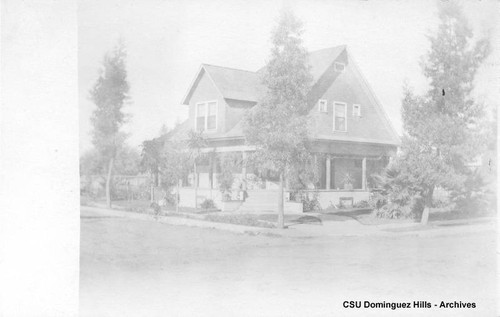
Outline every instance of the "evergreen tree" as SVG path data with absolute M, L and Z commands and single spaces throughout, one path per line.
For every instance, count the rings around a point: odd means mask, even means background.
M 112 173 L 114 165 L 114 161 L 120 149 L 123 145 L 125 138 L 125 134 L 119 131 L 125 120 L 125 115 L 122 111 L 122 107 L 128 98 L 129 86 L 127 79 L 127 73 L 125 65 L 126 54 L 125 47 L 122 41 L 119 41 L 113 50 L 105 55 L 97 80 L 90 92 L 90 98 L 98 108 L 93 113 L 91 120 L 93 127 L 92 140 L 93 144 L 97 150 L 105 159 L 107 163 L 106 192 L 107 205 L 111 208 L 111 194 L 110 190 Z
M 307 116 L 308 110 L 307 97 L 312 79 L 307 62 L 307 52 L 303 45 L 301 37 L 303 31 L 301 22 L 289 11 L 283 11 L 278 23 L 271 36 L 272 47 L 271 56 L 263 75 L 262 81 L 266 89 L 266 93 L 260 101 L 245 118 L 244 132 L 248 143 L 257 147 L 251 158 L 255 165 L 273 172 L 279 177 L 280 188 L 278 198 L 278 227 L 284 228 L 284 212 L 283 207 L 284 181 L 286 176 L 297 162 L 310 160 L 307 141 Z
M 439 15 L 440 23 L 437 33 L 429 38 L 431 45 L 430 51 L 422 62 L 423 73 L 429 79 L 430 89 L 424 96 L 416 96 L 409 87 L 405 87 L 402 109 L 403 124 L 405 133 L 402 145 L 402 158 L 397 162 L 397 166 L 415 192 L 423 198 L 426 207 L 422 219 L 426 221 L 435 188 L 440 187 L 450 190 L 463 189 L 472 172 L 466 165 L 485 150 L 484 106 L 474 100 L 471 94 L 474 88 L 474 78 L 481 64 L 488 55 L 489 45 L 485 39 L 472 43 L 473 34 L 461 9 L 455 2 L 439 2 Z

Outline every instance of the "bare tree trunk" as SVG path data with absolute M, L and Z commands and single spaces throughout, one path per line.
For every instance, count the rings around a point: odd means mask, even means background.
M 107 207 L 110 208 L 112 207 L 111 194 L 110 190 L 112 173 L 113 166 L 114 162 L 114 158 L 111 158 L 109 162 L 108 171 L 106 181 L 106 195 Z
M 195 161 L 194 166 L 194 190 L 195 208 L 198 208 L 198 200 L 197 202 L 198 196 L 198 178 L 197 165 Z
M 432 206 L 433 194 L 434 190 L 434 186 L 432 186 L 427 194 L 427 196 L 425 199 L 425 206 L 422 215 L 421 220 L 421 224 L 425 225 L 429 222 L 428 221 L 430 210 Z
M 283 229 L 284 227 L 284 185 L 283 172 L 281 172 L 280 175 L 279 187 L 278 196 L 278 228 Z

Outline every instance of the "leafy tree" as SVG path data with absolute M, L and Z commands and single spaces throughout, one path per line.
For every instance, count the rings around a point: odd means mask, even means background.
M 154 186 L 158 186 L 159 180 L 160 167 L 162 163 L 162 153 L 163 145 L 156 139 L 151 140 L 147 140 L 142 143 L 142 148 L 140 165 L 142 172 L 149 172 L 153 179 Z
M 402 155 L 396 165 L 399 170 L 399 178 L 403 178 L 413 193 L 423 198 L 425 207 L 422 221 L 426 222 L 434 191 L 438 187 L 454 190 L 463 189 L 471 176 L 471 171 L 466 165 L 484 151 L 484 106 L 473 99 L 472 95 L 474 78 L 481 64 L 488 55 L 489 45 L 486 39 L 472 43 L 473 34 L 461 9 L 455 2 L 439 2 L 439 15 L 440 23 L 437 34 L 429 37 L 431 48 L 421 65 L 425 76 L 429 79 L 430 89 L 425 95 L 419 96 L 413 93 L 410 88 L 405 87 L 402 109 L 403 124 L 405 133 L 402 144 Z
M 104 177 L 106 171 L 105 166 L 106 168 L 106 162 L 104 157 L 95 149 L 91 149 L 83 153 L 80 158 L 80 175 L 83 176 L 101 175 Z
M 256 146 L 256 150 L 249 158 L 258 164 L 261 168 L 270 170 L 279 176 L 278 215 L 278 226 L 283 229 L 284 225 L 283 195 L 285 178 L 297 163 L 310 160 L 307 138 L 307 116 L 308 111 L 307 96 L 310 89 L 312 78 L 307 62 L 307 52 L 303 45 L 301 37 L 303 32 L 302 23 L 289 11 L 283 11 L 278 23 L 271 36 L 272 47 L 271 56 L 264 73 L 262 80 L 263 84 L 266 88 L 266 94 L 245 118 L 244 131 L 248 143 Z
M 119 130 L 125 121 L 125 115 L 122 111 L 122 107 L 128 98 L 129 86 L 127 79 L 127 73 L 125 65 L 126 53 L 125 46 L 120 40 L 113 50 L 105 54 L 98 78 L 90 92 L 90 99 L 94 102 L 97 107 L 91 118 L 91 122 L 93 126 L 92 141 L 96 149 L 107 162 L 106 193 L 107 205 L 111 208 L 111 197 L 110 188 L 113 168 L 116 157 L 125 140 L 125 135 Z
M 140 155 L 137 149 L 129 146 L 124 145 L 118 152 L 115 160 L 114 169 L 117 174 L 124 175 L 131 175 L 131 176 L 139 174 L 140 170 Z
M 122 175 L 137 175 L 139 172 L 140 155 L 135 149 L 124 145 L 119 151 L 116 157 L 114 167 L 115 173 Z M 80 175 L 85 175 L 89 176 L 94 175 L 99 175 L 105 177 L 107 171 L 106 168 L 106 158 L 101 155 L 97 150 L 91 149 L 83 154 L 80 159 Z
M 161 172 L 166 182 L 165 185 L 169 187 L 169 188 L 175 185 L 177 189 L 176 198 L 176 207 L 178 212 L 179 202 L 180 180 L 189 174 L 192 164 L 190 158 L 190 154 L 186 149 L 184 144 L 180 142 L 176 142 L 171 140 L 167 140 L 164 145 L 162 151 L 162 159 Z
M 105 183 L 107 172 L 107 158 L 103 156 L 95 149 L 91 149 L 83 153 L 80 159 L 80 173 L 82 182 L 81 187 L 82 193 L 89 189 L 86 187 L 89 186 L 96 176 L 100 177 Z M 140 157 L 138 152 L 133 148 L 126 146 L 121 148 L 116 156 L 114 164 L 114 170 L 116 174 L 123 175 L 137 175 L 139 172 L 139 165 Z M 111 182 L 111 187 L 116 186 L 116 178 L 113 178 L 113 182 Z

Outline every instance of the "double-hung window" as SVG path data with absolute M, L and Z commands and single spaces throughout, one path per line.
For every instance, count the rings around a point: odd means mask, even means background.
M 345 103 L 335 102 L 334 105 L 334 113 L 333 130 L 335 131 L 339 131 L 343 132 L 347 131 L 347 115 L 346 117 L 347 109 L 347 104 Z
M 198 103 L 196 106 L 196 116 L 195 127 L 197 132 L 206 131 L 211 131 L 216 130 L 217 126 L 217 101 L 213 101 L 209 102 Z

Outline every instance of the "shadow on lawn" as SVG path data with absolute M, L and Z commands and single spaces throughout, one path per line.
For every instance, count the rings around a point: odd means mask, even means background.
M 318 217 L 306 215 L 307 216 L 302 216 L 296 219 L 290 220 L 291 224 L 289 224 L 289 226 L 294 225 L 303 224 L 307 224 L 322 225 L 322 220 Z

